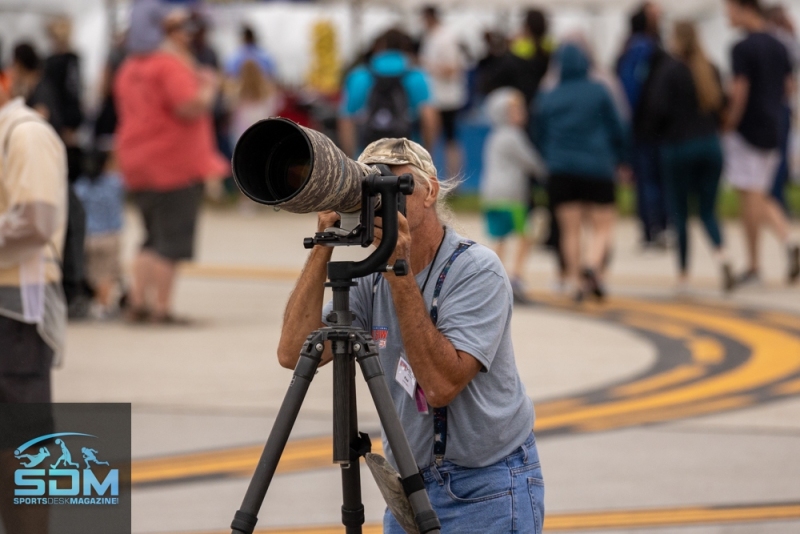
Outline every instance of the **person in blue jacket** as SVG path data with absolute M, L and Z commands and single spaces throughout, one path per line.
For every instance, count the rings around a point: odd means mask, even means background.
M 599 299 L 604 297 L 603 269 L 607 252 L 611 243 L 616 215 L 615 200 L 615 179 L 618 167 L 624 162 L 626 153 L 626 128 L 620 117 L 610 94 L 604 85 L 589 78 L 590 62 L 587 54 L 577 44 L 565 44 L 558 50 L 556 58 L 560 69 L 560 82 L 554 89 L 539 96 L 537 107 L 537 141 L 550 173 L 548 192 L 561 232 L 560 243 L 566 266 L 566 279 L 578 302 L 589 292 Z M 592 238 L 586 249 L 587 253 L 581 269 L 581 226 L 584 219 L 590 221 Z

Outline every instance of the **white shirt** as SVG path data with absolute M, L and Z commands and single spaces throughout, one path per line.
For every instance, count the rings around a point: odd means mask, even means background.
M 420 53 L 421 65 L 428 75 L 431 83 L 433 105 L 442 110 L 451 110 L 460 108 L 465 104 L 467 99 L 466 62 L 458 42 L 456 35 L 443 25 L 439 24 L 425 36 Z M 440 75 L 441 69 L 453 69 L 457 71 L 454 75 L 447 77 Z
M 61 287 L 61 271 L 60 264 L 67 224 L 67 174 L 66 151 L 63 143 L 49 124 L 33 110 L 25 106 L 22 98 L 17 98 L 0 107 L 0 315 L 22 322 L 36 325 L 41 337 L 55 351 L 57 362 L 62 352 L 67 318 L 66 305 Z

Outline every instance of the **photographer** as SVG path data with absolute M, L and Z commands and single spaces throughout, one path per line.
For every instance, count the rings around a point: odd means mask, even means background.
M 407 217 L 399 216 L 399 238 L 390 263 L 402 258 L 408 262 L 410 274 L 399 278 L 391 272 L 361 278 L 351 292 L 351 307 L 356 317 L 353 325 L 371 332 L 376 340 L 388 385 L 435 511 L 439 516 L 443 532 L 541 532 L 544 513 L 544 489 L 535 441 L 532 433 L 533 409 L 515 365 L 510 329 L 513 298 L 510 283 L 498 257 L 488 249 L 464 239 L 443 225 L 440 215 L 448 186 L 439 182 L 430 155 L 421 146 L 405 139 L 384 139 L 370 144 L 358 160 L 365 164 L 387 164 L 394 174 L 412 173 L 417 184 L 413 194 L 407 197 Z M 313 249 L 286 308 L 278 355 L 282 366 L 294 369 L 307 334 L 325 325 L 321 319 L 332 308 L 330 303 L 322 310 L 326 267 L 333 249 L 319 245 Z M 339 216 L 332 211 L 319 213 L 319 231 L 333 226 Z M 402 533 L 401 528 L 387 509 L 384 521 L 384 533 Z M 388 443 L 384 438 L 384 449 L 390 462 L 395 463 Z M 325 364 L 333 358 L 329 346 L 322 357 Z M 377 242 L 381 239 L 380 219 L 375 220 Z

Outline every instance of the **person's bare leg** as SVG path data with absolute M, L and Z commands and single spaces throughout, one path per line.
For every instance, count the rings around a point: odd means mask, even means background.
M 604 272 L 604 262 L 613 238 L 614 224 L 616 220 L 616 209 L 614 205 L 591 205 L 589 208 L 589 217 L 592 230 L 592 237 L 588 249 L 588 265 L 595 273 L 600 278 Z
M 760 268 L 759 253 L 759 241 L 760 227 L 764 217 L 765 198 L 763 193 L 754 191 L 748 191 L 740 190 L 740 197 L 742 201 L 742 218 L 744 229 L 748 255 L 749 265 L 748 271 L 758 273 Z
M 153 263 L 154 253 L 144 249 L 139 252 L 134 260 L 132 268 L 132 281 L 129 295 L 130 303 L 131 310 L 145 310 L 148 306 L 148 295 L 152 286 L 153 274 Z
M 782 244 L 786 245 L 789 243 L 790 231 L 790 223 L 784 211 L 775 199 L 770 196 L 765 198 L 764 209 L 764 219 L 766 223 Z
M 503 262 L 506 251 L 506 238 L 501 238 L 496 240 L 493 248 L 495 252 L 502 262 Z
M 582 213 L 582 208 L 579 203 L 572 202 L 559 205 L 556 210 L 556 215 L 558 219 L 561 234 L 560 241 L 562 249 L 562 253 L 566 268 L 566 273 L 565 280 L 576 290 L 581 287 L 580 282 L 580 240 Z
M 153 315 L 156 319 L 166 317 L 171 314 L 172 294 L 176 272 L 176 262 L 167 259 L 160 256 L 154 255 L 153 260 L 153 283 L 155 291 L 155 297 L 153 309 Z
M 5 532 L 17 534 L 47 534 L 49 527 L 49 510 L 47 506 L 13 505 L 14 484 L 0 484 L 0 518 L 5 526 Z M 13 480 L 15 470 L 21 467 L 19 462 L 13 455 L 13 450 L 0 451 L 0 480 L 6 481 Z
M 105 278 L 98 281 L 95 288 L 94 287 L 96 301 L 104 307 L 107 308 L 111 305 L 111 297 L 114 291 L 115 283 L 112 279 Z
M 530 249 L 531 241 L 527 235 L 519 235 L 517 241 L 517 248 L 512 270 L 512 278 L 523 279 L 525 271 L 525 267 Z
M 446 156 L 447 177 L 450 178 L 458 175 L 462 170 L 462 153 L 460 145 L 457 141 L 451 141 L 447 143 L 445 148 Z

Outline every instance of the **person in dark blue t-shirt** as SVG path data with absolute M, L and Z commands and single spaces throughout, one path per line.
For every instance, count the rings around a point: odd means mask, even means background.
M 616 65 L 616 71 L 633 114 L 631 129 L 631 162 L 636 183 L 637 212 L 642 224 L 642 243 L 645 248 L 665 248 L 667 243 L 667 205 L 659 154 L 658 133 L 652 112 L 655 107 L 652 101 L 653 81 L 666 56 L 660 37 L 661 8 L 657 2 L 644 1 L 630 19 L 631 34 Z
M 779 149 L 781 120 L 784 103 L 793 90 L 792 68 L 788 53 L 783 44 L 767 32 L 767 26 L 758 0 L 727 0 L 728 13 L 731 24 L 746 31 L 747 37 L 735 45 L 732 51 L 733 80 L 725 129 L 728 133 L 725 140 L 727 180 L 740 192 L 744 227 L 749 258 L 749 267 L 739 280 L 740 285 L 760 281 L 759 238 L 761 223 L 766 221 L 786 247 L 789 261 L 788 280 L 790 284 L 800 279 L 800 245 L 790 240 L 790 229 L 788 220 L 778 204 L 769 195 L 780 161 Z

